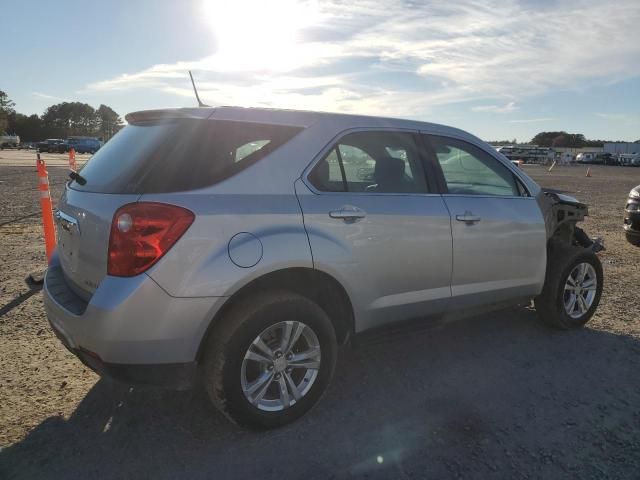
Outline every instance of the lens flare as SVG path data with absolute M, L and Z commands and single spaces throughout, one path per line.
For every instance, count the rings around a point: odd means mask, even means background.
M 223 64 L 225 69 L 233 71 L 278 71 L 289 70 L 302 63 L 302 52 L 297 48 L 299 31 L 304 27 L 314 22 L 317 10 L 314 2 L 295 0 L 280 0 L 271 2 L 262 0 L 203 0 L 203 10 L 206 21 L 212 29 L 216 42 L 216 52 L 215 59 L 218 68 Z

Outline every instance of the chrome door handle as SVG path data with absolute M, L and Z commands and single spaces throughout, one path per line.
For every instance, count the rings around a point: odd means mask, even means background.
M 361 219 L 366 217 L 366 212 L 361 209 L 357 207 L 351 206 L 344 206 L 336 210 L 330 211 L 329 214 L 330 218 L 342 219 L 346 221 L 351 220 Z
M 472 224 L 480 221 L 481 217 L 472 214 L 472 213 L 467 211 L 462 215 L 456 215 L 456 220 L 470 224 Z

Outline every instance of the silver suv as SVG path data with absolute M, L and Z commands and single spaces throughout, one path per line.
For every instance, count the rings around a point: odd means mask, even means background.
M 542 320 L 563 329 L 585 325 L 598 305 L 604 279 L 596 251 L 602 248 L 575 225 L 587 214 L 587 206 L 572 198 L 542 190 L 531 178 L 484 142 L 458 129 L 415 121 L 309 112 L 224 107 L 136 112 L 127 116 L 128 126 L 107 143 L 68 184 L 56 210 L 58 246 L 47 271 L 44 293 L 49 322 L 65 346 L 96 372 L 126 381 L 184 388 L 203 383 L 214 404 L 233 421 L 252 428 L 269 428 L 286 424 L 308 411 L 326 390 L 334 371 L 338 350 L 357 332 L 413 317 L 430 319 L 460 311 L 534 301 Z

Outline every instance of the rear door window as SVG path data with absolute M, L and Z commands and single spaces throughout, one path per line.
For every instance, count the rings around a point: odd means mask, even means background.
M 320 191 L 366 193 L 427 193 L 427 186 L 418 148 L 412 134 L 400 132 L 384 132 L 369 131 L 349 134 L 342 138 L 323 160 L 316 165 L 308 177 L 310 182 Z
M 140 123 L 128 125 L 97 151 L 79 173 L 86 179 L 86 184 L 71 183 L 71 188 L 84 191 L 106 193 L 162 193 L 193 190 L 215 184 L 235 174 L 256 162 L 287 142 L 303 129 L 299 127 L 228 121 L 195 119 L 174 119 Z

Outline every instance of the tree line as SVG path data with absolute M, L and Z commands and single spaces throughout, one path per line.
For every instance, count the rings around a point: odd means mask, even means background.
M 531 144 L 542 147 L 574 148 L 593 147 L 603 147 L 605 143 L 625 142 L 621 140 L 587 140 L 583 134 L 573 134 L 562 131 L 555 131 L 553 132 L 541 132 L 536 135 L 528 142 L 523 142 L 519 143 L 516 139 L 511 140 L 493 141 L 487 142 L 493 145 L 499 146 L 504 145 Z M 640 139 L 634 142 L 640 144 Z
M 49 138 L 66 138 L 70 136 L 89 136 L 101 138 L 105 142 L 124 126 L 120 116 L 109 106 L 102 104 L 96 109 L 86 103 L 76 102 L 63 102 L 48 107 L 40 117 L 36 114 L 26 115 L 16 112 L 14 108 L 15 104 L 4 91 L 0 91 L 0 134 L 18 135 L 22 142 L 34 142 Z

